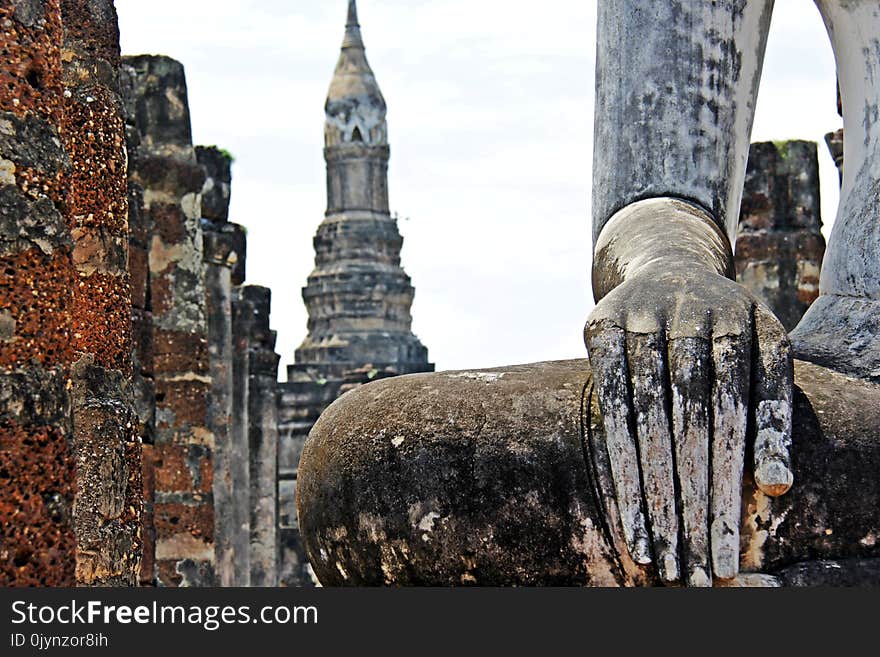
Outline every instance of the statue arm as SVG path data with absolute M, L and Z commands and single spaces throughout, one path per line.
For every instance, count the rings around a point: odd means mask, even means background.
M 729 3 L 633 0 L 607 0 L 599 4 L 596 120 L 593 175 L 594 293 L 598 304 L 588 320 L 585 337 L 596 380 L 622 528 L 629 553 L 638 564 L 656 563 L 662 581 L 709 585 L 714 578 L 731 579 L 738 573 L 740 494 L 748 428 L 753 425 L 754 473 L 759 484 L 768 494 L 781 495 L 792 483 L 788 446 L 791 436 L 792 361 L 790 343 L 780 322 L 733 279 L 732 254 L 753 115 L 772 2 Z
M 816 0 L 831 38 L 837 66 L 844 125 L 844 151 L 843 178 L 839 207 L 823 262 L 820 280 L 820 297 L 813 303 L 791 335 L 796 353 L 807 360 L 829 366 L 852 375 L 880 382 L 880 321 L 880 211 L 880 60 L 876 54 L 880 46 L 880 6 L 877 0 L 846 2 L 839 0 Z

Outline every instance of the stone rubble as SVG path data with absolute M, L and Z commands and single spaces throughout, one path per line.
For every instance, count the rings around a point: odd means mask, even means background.
M 819 276 L 825 249 L 820 209 L 819 176 L 817 146 L 813 141 L 757 142 L 751 145 L 747 169 L 735 251 L 737 280 L 748 288 L 771 309 L 787 330 L 793 329 L 819 294 Z

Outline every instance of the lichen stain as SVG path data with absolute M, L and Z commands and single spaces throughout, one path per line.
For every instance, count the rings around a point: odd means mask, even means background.
M 589 573 L 591 586 L 614 587 L 619 585 L 618 579 L 611 565 L 612 560 L 607 558 L 607 547 L 601 539 L 599 530 L 595 526 L 592 518 L 582 512 L 581 508 L 578 503 L 572 511 L 572 516 L 579 530 L 572 533 L 570 544 L 573 550 L 584 557 L 586 563 L 585 570 Z
M 745 571 L 758 571 L 764 566 L 764 546 L 770 538 L 775 536 L 778 528 L 786 520 L 787 512 L 774 516 L 772 505 L 773 498 L 756 489 L 746 503 L 744 523 L 744 531 L 742 536 L 741 569 Z
M 501 379 L 504 377 L 505 373 L 481 372 L 463 372 L 455 374 L 448 374 L 448 378 L 459 378 L 468 379 L 485 382 L 486 383 L 492 383 Z

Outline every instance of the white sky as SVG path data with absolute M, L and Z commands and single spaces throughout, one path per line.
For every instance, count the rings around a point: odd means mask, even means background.
M 503 0 L 360 0 L 357 6 L 369 59 L 388 104 L 391 206 L 404 237 L 403 264 L 416 286 L 413 327 L 439 369 L 472 368 L 585 356 L 581 330 L 593 303 L 589 286 L 591 170 L 596 0 L 543 0 L 538 4 Z M 347 0 L 116 0 L 124 54 L 161 53 L 182 61 L 186 68 L 195 143 L 223 146 L 234 154 L 231 219 L 248 227 L 247 281 L 273 289 L 272 320 L 284 369 L 306 332 L 307 316 L 299 294 L 313 265 L 312 237 L 324 214 L 323 105 L 344 32 Z M 820 141 L 823 219 L 830 225 L 837 205 L 837 173 L 822 140 L 825 133 L 838 128 L 833 57 L 819 14 L 808 0 L 777 0 L 753 135 L 754 141 L 796 138 Z

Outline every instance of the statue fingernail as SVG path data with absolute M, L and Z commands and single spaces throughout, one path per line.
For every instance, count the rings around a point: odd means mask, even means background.
M 787 464 L 780 457 L 771 457 L 762 460 L 757 464 L 755 472 L 755 480 L 761 491 L 771 496 L 778 496 L 783 494 L 789 490 L 793 483 L 793 475 Z
M 689 586 L 696 587 L 711 587 L 711 579 L 705 569 L 699 565 L 692 568 L 688 580 Z
M 643 537 L 637 537 L 631 551 L 633 559 L 638 565 L 649 565 L 652 561 L 651 550 L 647 539 Z
M 678 563 L 675 554 L 672 552 L 666 551 L 659 565 L 661 580 L 665 582 L 676 582 L 679 578 L 679 572 Z

